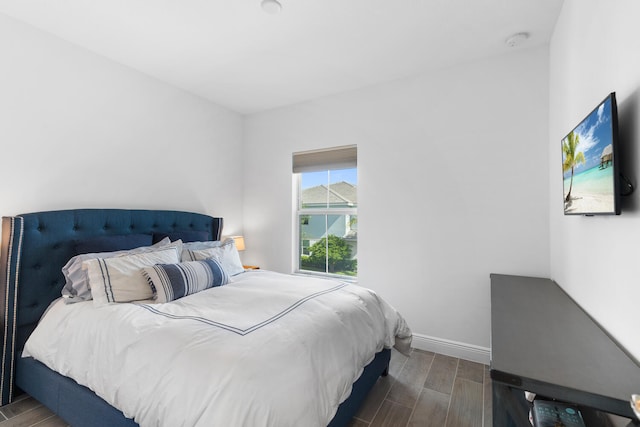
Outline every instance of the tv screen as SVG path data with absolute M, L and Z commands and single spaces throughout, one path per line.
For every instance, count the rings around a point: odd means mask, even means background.
M 581 215 L 620 214 L 618 183 L 617 149 L 618 141 L 617 110 L 615 93 L 611 93 L 583 120 L 562 140 L 562 156 L 564 211 L 564 215 Z

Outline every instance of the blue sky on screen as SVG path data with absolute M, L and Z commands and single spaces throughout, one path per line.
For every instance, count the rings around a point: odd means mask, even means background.
M 329 171 L 311 172 L 302 173 L 302 189 L 313 187 L 319 185 L 325 185 L 329 183 L 334 183 L 344 181 L 357 186 L 357 171 L 356 167 L 351 169 L 333 170 Z
M 600 165 L 602 153 L 605 147 L 612 144 L 611 113 L 611 98 L 607 98 L 604 102 L 573 130 L 579 135 L 579 143 L 576 150 L 584 153 L 585 160 L 585 164 L 579 164 L 576 169 L 576 173 L 587 170 Z

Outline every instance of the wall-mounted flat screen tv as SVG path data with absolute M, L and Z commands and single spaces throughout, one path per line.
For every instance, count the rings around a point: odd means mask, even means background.
M 605 214 L 616 215 L 620 213 L 620 197 L 618 187 L 618 134 L 617 111 L 615 93 L 611 93 L 583 120 L 561 141 L 562 149 L 562 158 L 564 210 L 564 215 L 598 215 Z

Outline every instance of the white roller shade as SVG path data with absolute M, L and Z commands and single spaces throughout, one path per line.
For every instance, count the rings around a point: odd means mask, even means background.
M 293 153 L 293 173 L 311 172 L 316 171 L 354 168 L 357 167 L 357 146 L 353 145 L 317 150 Z

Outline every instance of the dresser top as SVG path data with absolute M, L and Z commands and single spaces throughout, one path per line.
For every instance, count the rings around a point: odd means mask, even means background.
M 491 274 L 491 363 L 492 377 L 495 371 L 513 379 L 512 384 L 535 393 L 537 388 L 547 391 L 550 387 L 563 395 L 562 390 L 570 392 L 570 397 L 585 396 L 585 401 L 573 403 L 593 404 L 594 399 L 604 401 L 601 409 L 617 413 L 608 405 L 614 403 L 619 407 L 622 402 L 629 409 L 623 415 L 630 415 L 629 400 L 632 393 L 640 393 L 640 368 L 608 335 L 605 331 L 554 282 L 550 279 Z

